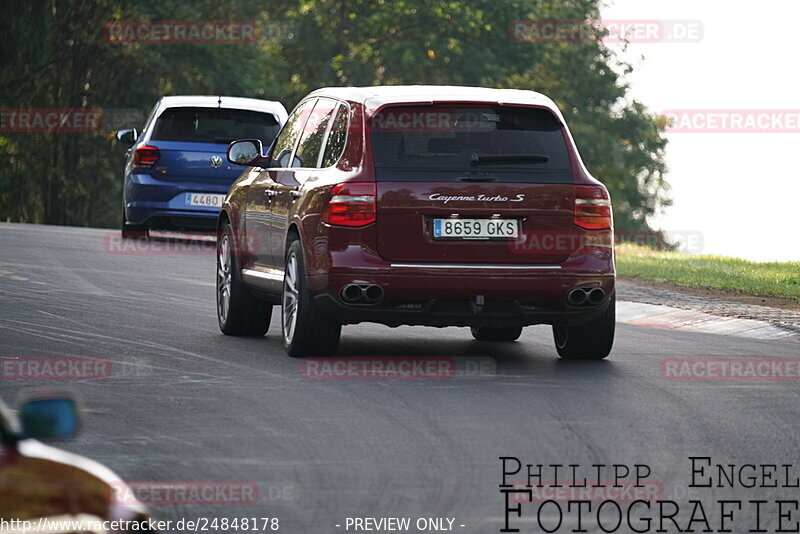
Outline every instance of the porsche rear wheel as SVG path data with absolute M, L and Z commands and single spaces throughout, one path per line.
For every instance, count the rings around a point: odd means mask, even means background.
M 273 306 L 256 298 L 242 282 L 238 259 L 240 247 L 235 246 L 234 236 L 230 224 L 225 222 L 219 235 L 217 243 L 217 264 L 216 291 L 217 313 L 220 330 L 226 335 L 239 336 L 263 336 L 268 330 L 271 318 Z

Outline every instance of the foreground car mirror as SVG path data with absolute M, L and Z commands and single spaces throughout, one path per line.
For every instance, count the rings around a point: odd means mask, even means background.
M 263 160 L 263 149 L 261 141 L 256 139 L 248 139 L 244 140 L 238 140 L 231 143 L 228 148 L 227 153 L 227 157 L 228 161 L 236 165 L 249 166 L 255 165 Z
M 18 410 L 22 437 L 43 440 L 66 438 L 76 434 L 79 428 L 81 416 L 79 402 L 76 396 L 70 393 L 61 392 L 57 393 L 38 394 L 30 397 L 21 403 Z
M 132 145 L 138 137 L 138 131 L 134 128 L 132 129 L 126 129 L 118 130 L 115 135 L 118 141 Z

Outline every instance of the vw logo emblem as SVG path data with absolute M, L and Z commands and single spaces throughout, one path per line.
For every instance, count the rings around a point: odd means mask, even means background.
M 217 155 L 213 155 L 210 159 L 210 163 L 212 167 L 217 168 L 221 166 L 222 164 L 222 159 L 221 157 Z

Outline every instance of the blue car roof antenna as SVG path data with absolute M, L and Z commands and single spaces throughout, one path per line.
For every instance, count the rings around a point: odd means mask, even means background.
M 220 94 L 218 97 L 218 108 L 221 108 L 222 102 L 221 98 L 222 98 Z

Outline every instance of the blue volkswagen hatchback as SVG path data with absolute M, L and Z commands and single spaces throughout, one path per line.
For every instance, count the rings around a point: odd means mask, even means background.
M 122 237 L 146 236 L 149 229 L 168 230 L 213 230 L 225 195 L 230 185 L 242 173 L 242 168 L 228 163 L 226 157 L 227 146 L 233 140 L 245 138 L 262 140 L 263 146 L 269 146 L 286 120 L 287 112 L 280 102 L 222 96 L 169 96 L 160 98 L 150 114 L 141 134 L 134 129 L 121 130 L 116 133 L 117 139 L 132 145 L 126 155 L 124 175 Z

